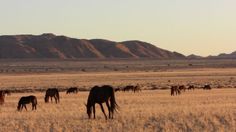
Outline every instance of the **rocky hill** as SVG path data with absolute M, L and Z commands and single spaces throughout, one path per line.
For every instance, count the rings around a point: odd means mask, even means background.
M 138 41 L 134 41 L 116 42 L 107 40 L 97 39 L 88 40 L 86 39 L 79 39 L 71 38 L 64 36 L 57 36 L 53 34 L 44 34 L 40 35 L 8 35 L 0 36 L 0 59 L 17 59 L 21 58 L 42 59 L 52 58 L 59 59 L 68 59 L 91 58 L 96 58 L 100 59 L 113 58 L 145 58 L 168 59 L 185 59 L 186 57 L 179 53 L 175 52 L 171 52 L 157 47 L 151 44 L 144 42 Z
M 233 52 L 229 54 L 224 53 L 220 54 L 217 56 L 209 56 L 206 58 L 211 59 L 236 59 L 236 51 L 234 52 Z

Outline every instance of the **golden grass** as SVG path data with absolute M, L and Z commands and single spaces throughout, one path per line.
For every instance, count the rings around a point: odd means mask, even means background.
M 37 111 L 30 111 L 31 107 L 29 104 L 28 107 L 29 111 L 17 112 L 16 110 L 17 102 L 21 96 L 31 95 L 27 93 L 15 94 L 6 97 L 6 103 L 2 106 L 0 106 L 0 131 L 30 131 L 34 132 L 41 131 L 114 131 L 120 132 L 132 131 L 141 131 L 193 131 L 217 131 L 236 132 L 236 89 L 215 89 L 210 91 L 197 90 L 193 91 L 188 91 L 179 96 L 171 97 L 168 89 L 166 90 L 143 91 L 137 94 L 120 92 L 116 93 L 116 98 L 120 108 L 119 112 L 115 114 L 115 119 L 111 120 L 105 120 L 100 108 L 97 105 L 97 119 L 93 120 L 89 120 L 86 114 L 84 103 L 88 97 L 88 92 L 80 92 L 76 95 L 66 95 L 65 93 L 61 93 L 61 102 L 58 104 L 44 104 L 43 99 L 44 93 L 32 93 L 37 96 L 39 102 Z
M 123 86 L 131 84 L 139 84 L 148 89 L 152 85 L 156 85 L 160 87 L 165 87 L 170 85 L 181 84 L 186 84 L 193 83 L 197 85 L 204 85 L 205 83 L 209 83 L 215 87 L 220 85 L 227 88 L 232 87 L 236 87 L 236 68 L 219 69 L 219 68 L 215 69 L 211 69 L 207 68 L 207 69 L 201 68 L 203 69 L 190 69 L 192 70 L 186 69 L 176 70 L 165 72 L 109 72 L 77 73 L 71 74 L 73 73 L 55 73 L 49 74 L 51 73 L 39 74 L 34 73 L 32 74 L 0 74 L 0 81 L 1 89 L 12 89 L 10 90 L 19 89 L 17 90 L 24 89 L 46 89 L 49 87 L 56 87 L 63 88 L 72 86 L 76 86 L 80 88 L 88 89 L 95 85 L 102 85 L 107 84 L 115 86 Z
M 159 72 L 109 72 L 71 73 L 17 74 L 0 74 L 0 81 L 1 89 L 19 90 L 30 89 L 46 89 L 49 87 L 55 87 L 64 88 L 72 86 L 77 86 L 80 88 L 88 89 L 95 85 L 102 85 L 107 84 L 115 86 L 122 86 L 130 84 L 140 84 L 143 89 L 151 89 L 154 85 L 160 88 L 168 88 L 168 86 L 178 84 L 187 84 L 192 83 L 199 86 L 209 83 L 214 87 L 221 86 L 225 89 L 214 89 L 210 91 L 198 90 L 185 92 L 179 96 L 171 97 L 169 90 L 146 90 L 136 94 L 132 93 L 126 93 L 120 92 L 116 93 L 116 98 L 120 108 L 119 112 L 115 114 L 115 119 L 106 121 L 98 105 L 97 108 L 97 119 L 93 120 L 88 120 L 84 104 L 87 100 L 88 92 L 80 92 L 76 95 L 66 95 L 65 92 L 61 92 L 61 100 L 60 104 L 45 104 L 43 100 L 45 93 L 14 93 L 10 96 L 6 96 L 6 101 L 4 105 L 0 107 L 0 132 L 5 131 L 69 131 L 116 131 L 120 132 L 133 131 L 197 131 L 217 131 L 236 132 L 236 89 L 226 89 L 236 87 L 236 68 L 210 69 L 202 68 L 200 69 L 176 69 L 171 71 Z M 32 95 L 36 95 L 39 103 L 37 111 L 31 111 L 31 106 L 28 104 L 28 111 L 18 112 L 16 110 L 18 100 L 21 96 Z

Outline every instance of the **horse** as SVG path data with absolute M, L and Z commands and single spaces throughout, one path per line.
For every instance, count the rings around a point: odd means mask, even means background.
M 190 89 L 194 90 L 195 89 L 194 85 L 189 85 L 188 90 L 192 90 Z
M 127 87 L 126 85 L 123 89 L 124 93 L 125 91 L 129 91 L 133 90 L 133 87 L 135 86 L 129 85 Z
M 179 88 L 179 86 L 171 86 L 171 96 L 175 96 L 176 95 L 181 94 L 181 92 Z
M 93 107 L 93 111 L 94 119 L 96 118 L 95 115 L 95 104 L 97 103 L 99 104 L 104 115 L 107 121 L 107 116 L 104 110 L 102 103 L 106 103 L 107 109 L 108 107 L 109 115 L 109 119 L 113 119 L 113 112 L 117 110 L 118 106 L 115 99 L 115 94 L 114 90 L 111 86 L 107 85 L 106 85 L 99 87 L 100 86 L 95 86 L 91 89 L 87 100 L 87 104 L 85 104 L 86 108 L 87 108 L 87 112 L 89 119 L 91 118 L 92 110 Z M 110 104 L 109 102 L 110 100 Z
M 5 92 L 4 91 L 0 91 L 0 105 L 3 105 L 5 101 Z
M 3 90 L 5 95 L 9 95 L 7 96 L 11 95 L 11 92 L 9 90 Z
M 45 103 L 48 103 L 49 101 L 49 96 L 51 99 L 51 103 L 52 101 L 53 96 L 54 98 L 56 103 L 58 103 L 60 99 L 59 94 L 59 92 L 57 88 L 51 88 L 47 89 L 45 96 Z
M 204 85 L 203 89 L 206 90 L 211 90 L 212 89 L 210 85 L 208 84 L 206 85 Z
M 138 89 L 138 86 L 128 85 L 129 86 L 125 86 L 123 89 L 124 93 L 126 91 L 131 91 L 136 92 L 136 89 Z
M 140 92 L 141 90 L 142 89 L 138 86 L 136 86 L 133 88 L 134 94 L 136 92 Z
M 37 109 L 36 105 L 37 107 L 37 98 L 35 96 L 31 95 L 29 96 L 27 96 L 21 97 L 18 103 L 17 109 L 18 111 L 22 111 L 23 107 L 24 107 L 27 112 L 26 104 L 32 103 L 32 110 L 36 110 Z
M 115 92 L 117 92 L 121 90 L 120 88 L 115 88 Z
M 180 85 L 179 88 L 179 90 L 183 91 L 182 90 L 185 92 L 186 88 L 184 85 Z
M 78 92 L 78 88 L 76 87 L 71 87 L 67 90 L 66 94 L 74 93 L 77 94 Z

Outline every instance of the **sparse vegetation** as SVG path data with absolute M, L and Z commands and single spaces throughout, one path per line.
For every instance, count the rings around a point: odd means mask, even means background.
M 97 119 L 93 120 L 94 119 L 88 120 L 85 107 L 83 104 L 87 100 L 88 92 L 80 92 L 74 95 L 66 95 L 65 92 L 61 93 L 62 98 L 60 104 L 45 104 L 43 99 L 44 97 L 44 93 L 34 93 L 38 99 L 38 106 L 37 111 L 30 111 L 17 112 L 16 108 L 19 97 L 29 95 L 25 93 L 15 94 L 6 97 L 6 103 L 0 107 L 0 115 L 1 131 L 79 131 L 146 131 L 231 131 L 231 132 L 235 131 L 236 117 L 236 113 L 235 109 L 236 105 L 236 93 L 235 89 L 222 89 L 218 90 L 216 89 L 208 92 L 201 90 L 197 90 L 180 95 L 182 96 L 170 97 L 169 90 L 151 91 L 144 91 L 140 93 L 126 93 L 120 92 L 116 93 L 116 98 L 120 108 L 119 112 L 114 115 L 115 119 L 106 121 L 102 113 L 98 108 L 97 113 Z M 99 108 L 99 105 L 95 106 Z
M 55 73 L 53 69 L 47 72 L 39 73 L 37 69 L 27 68 L 32 70 L 31 74 L 25 73 L 18 73 L 16 69 L 14 73 L 5 73 L 0 75 L 0 82 L 1 86 L 0 90 L 10 90 L 13 94 L 5 97 L 5 103 L 0 108 L 0 122 L 1 126 L 0 131 L 228 131 L 235 131 L 236 117 L 236 88 L 236 82 L 233 80 L 236 76 L 236 68 L 186 68 L 166 70 L 161 70 L 157 72 L 142 70 L 134 66 L 129 66 L 129 71 L 125 73 L 119 65 L 109 64 L 111 70 L 118 67 L 119 71 L 99 71 L 95 71 L 91 68 L 85 66 L 77 68 L 79 72 L 65 72 Z M 122 88 L 125 86 L 133 84 L 141 86 L 142 91 L 137 93 L 129 92 L 116 92 L 116 99 L 120 108 L 118 113 L 115 113 L 114 118 L 116 119 L 106 121 L 100 109 L 97 109 L 97 120 L 88 120 L 84 104 L 87 100 L 88 94 L 88 90 L 95 85 L 105 85 L 103 84 L 111 85 L 115 88 Z M 38 102 L 37 111 L 27 111 L 17 112 L 17 102 L 21 96 L 36 95 Z M 44 101 L 45 90 L 54 87 L 59 88 L 61 100 L 59 104 L 52 103 L 46 104 Z M 175 97 L 170 95 L 170 87 L 173 85 L 186 85 L 190 84 L 196 86 L 196 90 L 188 90 Z M 70 87 L 78 87 L 78 94 L 67 95 L 66 90 Z M 213 90 L 203 90 L 202 87 L 207 84 L 211 85 Z M 86 72 L 81 72 L 82 68 L 86 68 Z M 101 65 L 102 70 L 104 65 Z

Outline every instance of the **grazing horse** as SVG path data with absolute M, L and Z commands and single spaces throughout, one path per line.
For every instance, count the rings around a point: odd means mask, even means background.
M 125 86 L 123 89 L 124 93 L 126 91 L 133 91 L 134 92 L 139 91 L 138 88 L 138 86 L 128 85 L 129 86 Z
M 138 86 L 136 86 L 133 88 L 134 94 L 136 92 L 140 92 L 141 90 L 142 89 Z
M 171 96 L 175 96 L 176 95 L 181 94 L 181 92 L 178 86 L 171 86 Z
M 5 100 L 5 92 L 4 91 L 0 91 L 0 105 L 3 105 Z
M 204 85 L 203 89 L 206 90 L 211 90 L 212 89 L 210 85 L 208 84 L 206 85 Z
M 195 89 L 194 85 L 189 85 L 188 90 L 192 90 L 190 89 L 194 90 Z
M 9 90 L 3 90 L 5 95 L 9 95 L 7 96 L 11 95 L 11 92 Z
M 78 88 L 76 87 L 72 87 L 68 89 L 66 93 L 67 94 L 73 93 L 77 94 L 78 92 Z
M 180 85 L 179 87 L 179 91 L 180 90 L 185 92 L 186 88 L 184 85 Z
M 51 99 L 51 103 L 52 101 L 53 96 L 54 98 L 56 103 L 58 103 L 60 98 L 59 96 L 59 92 L 57 88 L 51 88 L 47 89 L 45 96 L 45 103 L 48 103 L 49 101 L 49 96 Z
M 21 97 L 18 103 L 17 110 L 20 111 L 23 109 L 23 106 L 27 112 L 26 104 L 32 103 L 32 110 L 36 110 L 37 109 L 36 105 L 37 107 L 37 98 L 34 96 L 33 95 L 29 96 Z
M 112 118 L 113 120 L 113 114 L 115 110 L 116 110 L 118 106 L 115 99 L 115 95 L 114 90 L 111 86 L 107 85 L 105 85 L 101 87 L 97 86 L 94 86 L 90 91 L 87 102 L 86 106 L 87 110 L 87 112 L 89 119 L 91 118 L 92 110 L 93 107 L 93 112 L 94 118 L 95 120 L 95 104 L 97 103 L 99 104 L 104 115 L 107 120 L 107 116 L 104 110 L 102 103 L 106 103 L 106 104 L 108 108 L 109 114 L 109 118 Z M 110 100 L 110 104 L 109 102 Z
M 125 91 L 129 91 L 133 90 L 133 87 L 135 86 L 129 85 L 127 87 L 126 85 L 123 89 L 124 93 Z
M 117 92 L 121 90 L 120 88 L 115 88 L 115 92 Z

